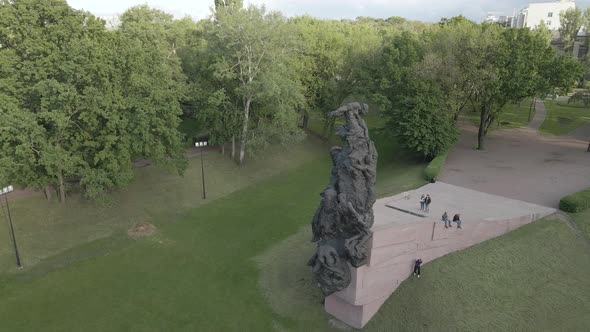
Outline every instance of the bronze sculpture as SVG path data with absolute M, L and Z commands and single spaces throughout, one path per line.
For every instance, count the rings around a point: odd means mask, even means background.
M 318 285 L 326 296 L 343 289 L 349 285 L 351 277 L 349 264 L 357 268 L 367 263 L 370 253 L 371 229 L 374 219 L 372 207 L 376 199 L 374 189 L 376 176 L 377 154 L 374 144 L 369 137 L 367 125 L 360 116 L 368 112 L 367 104 L 349 103 L 330 113 L 330 116 L 345 116 L 345 125 L 337 127 L 336 132 L 344 141 L 344 147 L 333 147 L 330 152 L 332 160 L 332 170 L 329 183 L 321 195 L 321 201 L 312 221 L 313 242 L 317 243 L 317 251 L 307 264 L 311 266 Z

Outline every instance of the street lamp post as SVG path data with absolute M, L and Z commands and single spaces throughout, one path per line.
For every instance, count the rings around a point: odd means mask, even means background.
M 204 142 L 197 142 L 195 143 L 195 147 L 200 148 L 201 161 L 202 179 L 202 198 L 205 199 L 206 199 L 205 180 L 204 166 L 203 157 L 203 148 L 207 146 L 207 141 L 202 141 Z
M 5 199 L 9 226 L 13 244 L 16 258 L 16 263 L 18 267 L 18 268 L 22 268 L 22 266 L 19 253 L 13 225 L 11 218 L 11 215 L 9 207 L 8 194 L 9 193 L 13 191 L 13 186 L 8 186 L 1 189 L 0 195 L 4 195 Z

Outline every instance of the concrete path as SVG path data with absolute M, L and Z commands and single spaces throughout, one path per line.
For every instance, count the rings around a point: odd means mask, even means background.
M 529 128 L 536 130 L 538 130 L 544 121 L 546 116 L 546 109 L 544 104 L 542 100 L 536 100 L 535 103 L 535 113 L 534 117 L 528 125 Z
M 562 137 L 549 137 L 541 135 L 531 128 L 492 131 L 486 139 L 486 150 L 482 151 L 476 150 L 477 142 L 477 128 L 465 123 L 459 141 L 449 155 L 439 178 L 442 182 L 550 207 L 557 207 L 562 196 L 590 187 L 590 153 L 586 152 L 588 142 Z

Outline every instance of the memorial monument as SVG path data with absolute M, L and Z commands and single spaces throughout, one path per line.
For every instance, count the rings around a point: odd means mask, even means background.
M 345 124 L 337 127 L 336 132 L 343 140 L 343 147 L 336 146 L 331 148 L 332 169 L 329 184 L 321 194 L 321 201 L 312 221 L 313 242 L 317 244 L 317 251 L 308 263 L 311 267 L 318 285 L 326 296 L 345 288 L 350 284 L 351 276 L 350 265 L 357 268 L 367 263 L 370 253 L 371 230 L 374 220 L 372 207 L 376 200 L 374 189 L 376 177 L 377 154 L 374 144 L 370 139 L 367 126 L 361 116 L 368 112 L 368 105 L 354 102 L 347 104 L 330 113 L 331 117 L 344 116 Z

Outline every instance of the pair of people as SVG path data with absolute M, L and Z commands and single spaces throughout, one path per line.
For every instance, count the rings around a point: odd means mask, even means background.
M 431 202 L 431 198 L 429 194 L 424 195 L 423 193 L 420 199 L 420 210 L 425 212 L 429 212 L 429 206 Z
M 442 216 L 442 220 L 443 220 L 445 224 L 445 228 L 452 227 L 451 220 L 448 219 L 448 215 L 446 210 Z M 463 228 L 461 226 L 460 214 L 455 214 L 452 221 L 457 223 L 457 228 L 459 229 Z

